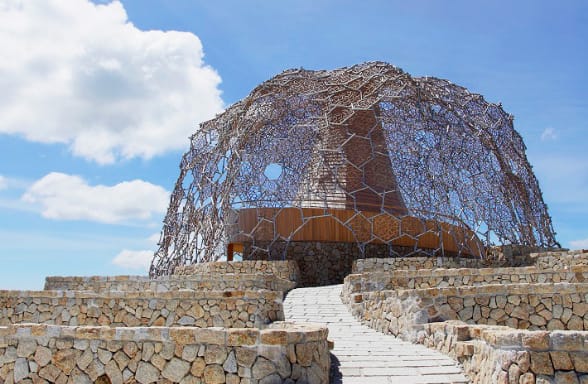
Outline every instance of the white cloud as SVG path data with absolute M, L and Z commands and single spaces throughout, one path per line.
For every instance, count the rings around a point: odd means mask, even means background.
M 540 137 L 542 141 L 547 141 L 556 140 L 558 136 L 554 128 L 549 127 L 544 129 Z
M 47 218 L 61 220 L 85 220 L 106 223 L 122 223 L 137 220 L 149 220 L 155 215 L 162 214 L 166 210 L 169 199 L 169 193 L 162 187 L 140 180 L 126 181 L 112 186 L 98 185 L 92 186 L 79 176 L 53 172 L 45 176 L 33 184 L 21 198 L 25 202 L 39 204 L 42 208 L 42 216 Z
M 573 249 L 588 249 L 588 238 L 585 239 L 570 241 L 570 248 Z
M 0 175 L 0 190 L 6 189 L 8 184 L 6 178 L 4 176 Z
M 133 269 L 139 269 L 147 272 L 154 254 L 155 250 L 133 250 L 123 249 L 112 261 L 113 264 L 124 268 Z M 160 237 L 160 233 L 154 233 L 144 240 L 144 241 L 155 249 Z
M 142 270 L 147 271 L 149 267 L 154 254 L 154 252 L 149 250 L 131 251 L 133 250 L 122 250 L 112 261 L 112 263 L 118 266 L 131 269 L 138 269 Z
M 190 33 L 173 31 L 142 31 L 128 21 L 126 12 L 120 2 L 98 5 L 85 0 L 2 0 L 0 6 L 0 133 L 19 135 L 31 141 L 46 143 L 66 143 L 74 154 L 104 164 L 111 163 L 121 158 L 149 158 L 167 151 L 186 147 L 188 136 L 193 133 L 198 122 L 211 118 L 223 108 L 219 90 L 220 78 L 214 69 L 204 63 L 202 45 L 198 37 Z

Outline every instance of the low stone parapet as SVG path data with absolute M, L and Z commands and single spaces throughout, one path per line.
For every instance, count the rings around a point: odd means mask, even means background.
M 244 274 L 229 273 L 225 274 L 190 275 L 170 276 L 152 279 L 147 276 L 105 276 L 71 277 L 52 276 L 46 278 L 44 290 L 88 290 L 98 292 L 121 291 L 133 292 L 142 291 L 164 292 L 178 290 L 210 291 L 215 290 L 246 290 L 263 289 L 287 292 L 295 287 L 295 282 L 278 277 L 272 274 Z
M 507 252 L 499 257 L 492 255 L 485 259 L 477 258 L 453 257 L 424 257 L 418 256 L 406 257 L 369 258 L 356 260 L 353 264 L 352 273 L 377 272 L 400 270 L 413 270 L 443 268 L 449 269 L 454 268 L 501 268 L 534 266 L 541 269 L 550 270 L 556 270 L 565 269 L 574 266 L 588 266 L 588 250 L 572 250 L 548 251 L 529 253 L 533 248 L 529 248 L 524 252 Z
M 535 330 L 539 329 L 556 330 L 588 330 L 588 285 L 582 284 L 557 283 L 555 284 L 521 284 L 493 285 L 474 287 L 456 287 L 370 292 L 351 295 L 348 301 L 354 315 L 366 322 L 373 328 L 383 332 L 401 336 L 405 339 L 415 341 L 418 325 L 448 320 L 458 320 L 477 324 L 504 325 L 514 328 Z
M 241 329 L 180 327 L 176 328 L 154 327 L 122 328 L 100 327 L 79 327 L 27 324 L 0 327 L 0 382 L 105 383 L 119 384 L 133 382 L 144 384 L 155 383 L 291 383 L 328 384 L 330 362 L 326 327 L 310 324 L 278 322 L 270 325 L 268 329 Z
M 473 383 L 495 383 L 499 384 L 516 383 L 588 383 L 588 331 L 556 331 L 550 332 L 540 331 L 515 330 L 508 327 L 466 324 L 459 321 L 446 321 L 448 322 L 426 324 L 422 327 L 417 342 L 441 351 L 457 360 L 462 364 L 464 371 L 471 379 Z
M 413 289 L 436 288 L 467 286 L 478 286 L 494 284 L 513 284 L 558 283 L 562 282 L 579 283 L 588 282 L 588 266 L 572 266 L 567 269 L 553 270 L 546 270 L 535 267 L 464 269 L 435 269 L 401 270 L 382 272 L 366 272 L 359 274 L 353 274 L 346 277 L 343 289 L 343 297 L 346 298 L 355 293 L 399 289 Z
M 443 268 L 494 268 L 509 267 L 532 266 L 532 260 L 527 254 L 506 259 L 490 259 L 455 257 L 420 257 L 422 256 L 408 257 L 374 258 L 360 259 L 355 261 L 351 273 L 378 272 L 400 270 L 413 270 Z
M 192 275 L 221 274 L 272 274 L 280 278 L 292 281 L 297 282 L 300 274 L 298 266 L 296 262 L 291 260 L 281 261 L 256 260 L 250 261 L 214 262 L 201 263 L 185 266 L 176 267 L 174 271 L 174 275 Z
M 532 258 L 534 265 L 540 268 L 550 270 L 560 270 L 575 266 L 588 266 L 588 250 L 574 250 L 572 251 L 549 252 L 537 253 L 533 253 L 529 256 Z
M 255 291 L 207 291 L 203 292 L 181 291 L 157 293 L 153 292 L 121 292 L 99 293 L 87 291 L 0 291 L 0 326 L 16 323 L 41 323 L 76 326 L 81 325 L 136 326 L 181 326 L 204 327 L 219 326 L 241 328 L 261 327 L 274 321 L 284 319 L 281 292 L 262 290 Z

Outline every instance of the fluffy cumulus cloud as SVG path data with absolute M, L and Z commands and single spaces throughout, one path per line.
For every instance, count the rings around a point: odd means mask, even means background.
M 570 247 L 573 249 L 588 249 L 588 238 L 585 239 L 570 241 Z
M 34 183 L 22 197 L 23 201 L 40 205 L 43 217 L 59 220 L 85 220 L 106 223 L 123 223 L 149 220 L 165 212 L 169 199 L 169 193 L 162 187 L 140 180 L 126 181 L 112 186 L 98 185 L 89 185 L 85 180 L 78 176 L 59 173 L 50 173 Z
M 149 250 L 142 250 L 138 251 L 128 250 L 122 250 L 112 261 L 113 264 L 124 268 L 147 271 L 149 267 L 154 254 L 154 252 Z
M 154 251 L 160 238 L 160 233 L 154 233 L 145 239 L 145 244 L 149 246 L 150 250 L 130 250 L 126 249 L 122 251 L 117 255 L 116 255 L 112 261 L 113 264 L 126 269 L 139 270 L 147 272 L 154 254 Z
M 95 4 L 86 0 L 1 0 L 0 6 L 0 133 L 18 135 L 34 142 L 68 144 L 74 154 L 103 164 L 112 163 L 121 158 L 150 157 L 187 146 L 187 138 L 195 129 L 198 122 L 211 118 L 223 108 L 219 90 L 220 78 L 214 69 L 204 63 L 202 43 L 195 34 L 173 31 L 141 31 L 130 22 L 121 3 Z

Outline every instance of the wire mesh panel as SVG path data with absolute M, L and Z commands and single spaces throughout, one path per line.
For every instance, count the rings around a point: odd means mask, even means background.
M 526 158 L 524 142 L 513 126 L 513 118 L 498 105 L 486 102 L 483 97 L 445 80 L 430 77 L 416 78 L 387 63 L 371 62 L 330 71 L 288 70 L 258 86 L 251 94 L 212 120 L 202 123 L 180 165 L 180 172 L 164 222 L 160 243 L 151 265 L 150 274 L 156 276 L 172 273 L 176 266 L 218 260 L 239 249 L 245 258 L 287 258 L 289 246 L 296 243 L 354 244 L 362 255 L 375 249 L 391 254 L 420 254 L 483 257 L 488 246 L 507 244 L 550 247 L 557 245 L 549 216 L 536 179 Z

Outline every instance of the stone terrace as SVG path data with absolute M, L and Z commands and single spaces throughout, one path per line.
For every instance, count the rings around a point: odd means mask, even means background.
M 553 252 L 529 255 L 536 265 L 530 268 L 509 268 L 476 270 L 466 269 L 449 269 L 423 270 L 415 260 L 363 260 L 354 270 L 362 272 L 346 277 L 342 293 L 343 299 L 357 317 L 374 328 L 439 350 L 458 360 L 474 383 L 588 383 L 588 285 L 586 278 L 588 253 L 575 252 Z M 410 265 L 411 270 L 398 270 L 381 273 L 372 269 L 387 265 Z
M 326 328 L 318 325 L 277 321 L 283 319 L 283 293 L 295 286 L 297 282 L 284 279 L 297 276 L 296 264 L 286 262 L 242 262 L 237 265 L 214 263 L 200 267 L 208 270 L 198 274 L 200 268 L 183 268 L 180 275 L 153 280 L 143 277 L 52 277 L 47 279 L 45 291 L 0 291 L 0 384 L 19 383 L 143 383 L 229 383 L 236 384 L 307 383 L 328 384 L 330 360 Z
M 202 264 L 177 269 L 177 275 L 153 280 L 143 277 L 49 277 L 44 291 L 0 291 L 0 384 L 16 383 L 227 383 L 231 384 L 328 383 L 331 363 L 327 340 L 327 326 L 335 343 L 332 375 L 333 383 L 390 383 L 395 382 L 434 383 L 467 382 L 464 371 L 474 383 L 588 383 L 588 259 L 583 252 L 553 252 L 540 254 L 518 255 L 487 261 L 471 259 L 430 258 L 423 262 L 420 257 L 358 260 L 340 292 L 338 287 L 306 288 L 289 293 L 284 314 L 283 294 L 296 286 L 301 274 L 295 262 L 253 261 Z M 446 353 L 446 357 L 390 336 L 381 336 L 353 319 L 351 313 L 374 329 Z M 338 295 L 352 312 L 344 311 Z M 283 316 L 302 323 L 282 322 Z M 303 323 L 313 320 L 324 324 Z M 454 364 L 459 361 L 465 371 Z M 504 267 L 509 264 L 525 267 Z

